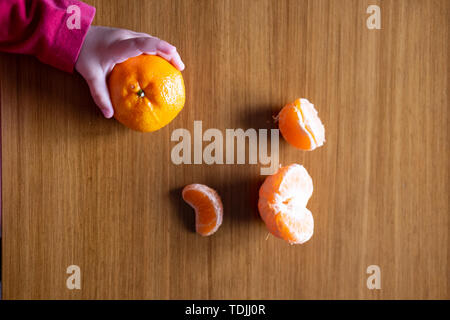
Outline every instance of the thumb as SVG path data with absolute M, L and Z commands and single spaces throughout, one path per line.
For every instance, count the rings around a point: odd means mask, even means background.
M 114 112 L 111 102 L 107 85 L 105 79 L 95 78 L 87 82 L 93 99 L 96 104 L 102 112 L 105 118 L 110 118 L 113 116 Z

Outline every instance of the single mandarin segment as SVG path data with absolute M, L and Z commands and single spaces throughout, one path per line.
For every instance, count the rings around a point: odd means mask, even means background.
M 155 131 L 163 127 L 172 121 L 182 109 L 185 103 L 185 88 L 183 78 L 181 72 L 164 59 L 158 56 L 144 54 L 139 56 L 129 59 L 115 66 L 110 75 L 108 81 L 109 91 L 114 110 L 114 117 L 121 123 L 134 130 L 145 132 Z
M 307 171 L 303 166 L 297 164 L 293 164 L 288 166 L 282 167 L 274 174 L 266 178 L 259 191 L 258 209 L 261 217 L 270 232 L 275 236 L 285 240 L 292 244 L 300 244 L 306 242 L 312 237 L 314 228 L 314 222 L 312 214 L 306 207 L 307 203 L 313 192 L 313 183 L 311 178 Z
M 323 125 L 313 104 L 306 99 L 296 99 L 294 102 L 290 103 L 283 107 L 278 116 L 279 128 L 285 140 L 294 147 L 304 150 L 313 150 L 323 145 L 325 141 L 325 130 Z
M 196 232 L 203 236 L 208 236 L 216 232 L 222 223 L 223 217 L 223 207 L 221 199 L 216 191 L 203 184 L 191 184 L 183 188 L 182 197 L 189 205 L 195 209 Z

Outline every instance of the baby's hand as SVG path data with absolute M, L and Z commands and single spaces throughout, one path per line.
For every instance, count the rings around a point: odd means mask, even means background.
M 139 33 L 128 30 L 104 27 L 91 26 L 87 34 L 75 66 L 75 68 L 84 78 L 89 86 L 91 94 L 95 102 L 106 118 L 112 118 L 114 111 L 110 99 L 106 78 L 112 70 L 115 64 L 123 62 L 129 58 L 144 54 L 158 55 L 165 59 L 181 71 L 184 69 L 184 65 L 175 47 L 164 41 L 144 33 Z

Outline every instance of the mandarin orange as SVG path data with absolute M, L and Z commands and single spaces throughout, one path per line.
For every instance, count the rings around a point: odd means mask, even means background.
M 108 83 L 111 100 L 114 108 L 114 117 L 121 123 L 134 130 L 145 132 L 149 132 L 157 130 L 163 127 L 172 121 L 182 109 L 185 103 L 185 88 L 183 78 L 181 72 L 164 59 L 158 56 L 148 55 L 143 54 L 139 56 L 131 58 L 115 66 L 109 76 Z
M 300 244 L 306 242 L 312 237 L 314 228 L 314 222 L 312 214 L 306 207 L 307 203 L 313 192 L 313 185 L 311 177 L 303 166 L 297 164 L 293 164 L 281 168 L 274 174 L 266 178 L 259 191 L 258 210 L 269 231 L 275 236 L 285 240 L 292 244 Z
M 323 145 L 325 141 L 325 130 L 323 125 L 313 104 L 306 99 L 296 99 L 294 102 L 290 103 L 283 107 L 278 116 L 279 128 L 283 136 L 288 143 L 297 148 L 304 150 L 312 150 Z
M 216 232 L 222 223 L 223 217 L 223 207 L 221 199 L 216 191 L 203 184 L 192 184 L 185 186 L 182 192 L 182 197 L 189 205 L 195 209 L 196 223 L 196 232 L 203 236 L 208 236 Z

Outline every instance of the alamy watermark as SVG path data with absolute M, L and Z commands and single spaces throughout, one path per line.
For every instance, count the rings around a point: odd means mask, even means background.
M 376 289 L 381 289 L 381 270 L 379 266 L 377 265 L 369 265 L 366 270 L 366 273 L 371 275 L 367 278 L 366 286 L 367 284 L 367 288 L 371 290 Z
M 248 164 L 261 164 L 260 175 L 269 175 L 274 173 L 279 167 L 279 129 L 261 129 L 257 130 L 252 128 L 246 130 L 240 129 L 225 129 L 225 137 L 220 129 L 210 128 L 203 132 L 202 121 L 194 121 L 193 138 L 187 129 L 180 128 L 173 131 L 171 137 L 171 142 L 179 142 L 171 149 L 171 159 L 173 163 L 177 165 L 184 164 L 245 164 L 247 159 L 246 154 L 246 147 L 248 144 Z M 203 148 L 203 142 L 208 142 L 210 143 Z M 270 155 L 268 149 L 269 141 L 270 140 Z M 267 138 L 270 130 L 270 139 Z
M 367 27 L 369 30 L 376 29 L 381 29 L 381 10 L 379 6 L 377 5 L 371 5 L 367 7 L 366 13 L 371 14 L 367 19 L 366 23 Z
M 81 288 L 81 270 L 79 266 L 75 265 L 71 265 L 67 267 L 66 272 L 66 273 L 71 275 L 66 279 L 66 287 L 70 290 L 78 289 L 79 291 Z
M 69 5 L 71 6 L 67 7 L 66 12 L 70 15 L 67 20 L 66 25 L 69 30 L 77 29 L 81 29 L 81 10 L 79 6 L 75 5 Z

